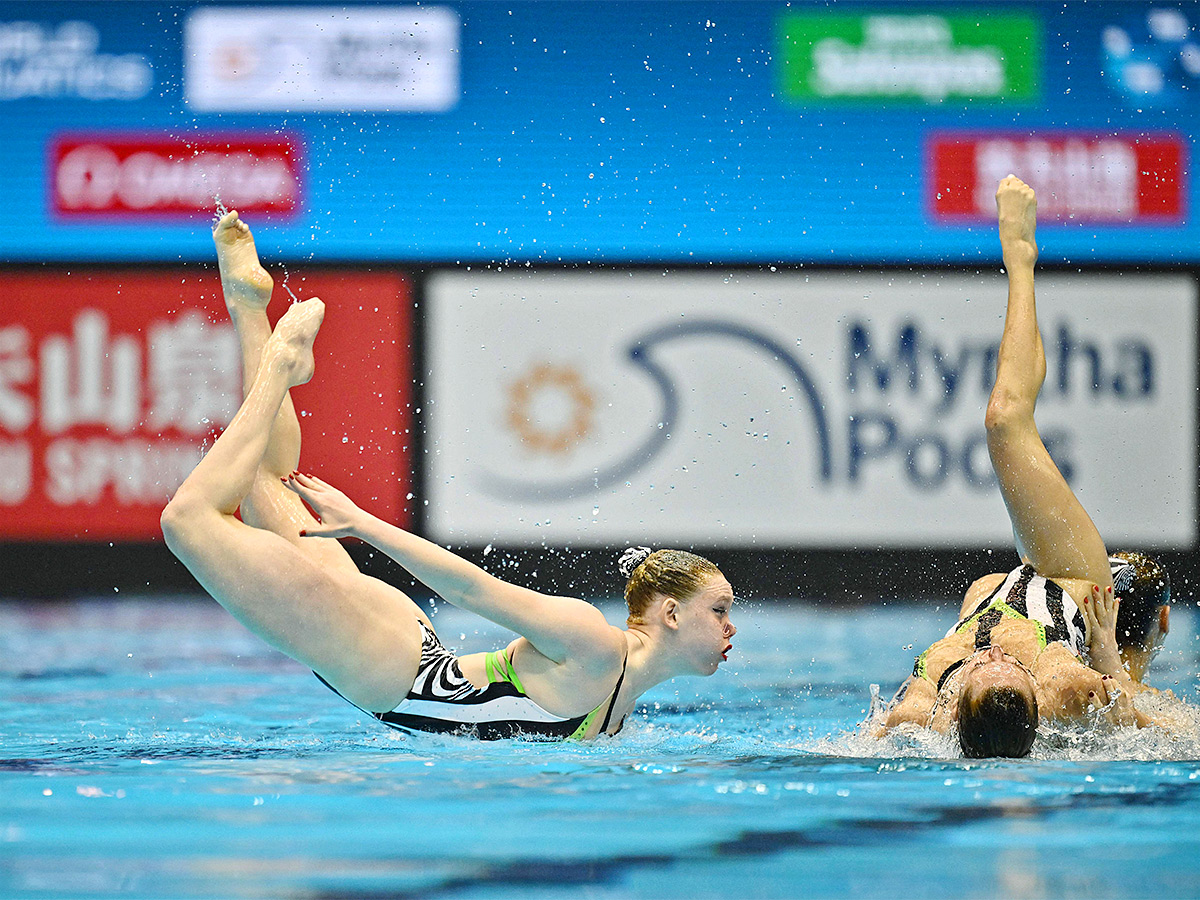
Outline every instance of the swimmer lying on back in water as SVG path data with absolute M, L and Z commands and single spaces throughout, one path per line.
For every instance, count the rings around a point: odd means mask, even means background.
M 315 297 L 289 307 L 272 332 L 265 312 L 274 282 L 260 264 L 249 228 L 232 212 L 220 219 L 214 232 L 225 300 L 241 343 L 246 391 L 241 409 L 164 509 L 161 523 L 168 546 L 212 596 L 260 637 L 308 667 L 346 700 L 391 726 L 424 731 L 468 731 L 490 739 L 525 734 L 555 738 L 586 738 L 618 732 L 642 692 L 677 675 L 712 675 L 731 649 L 733 592 L 713 563 L 683 550 L 632 551 L 622 558 L 629 617 L 626 630 L 609 625 L 599 610 L 580 599 L 550 596 L 503 582 L 441 547 L 373 517 L 319 478 L 299 474 L 300 426 L 288 390 L 309 380 L 314 372 L 313 346 L 325 309 Z M 441 645 L 429 618 L 401 590 L 360 572 L 336 538 L 352 535 L 377 547 L 450 602 L 520 634 L 500 652 L 456 657 Z
M 1034 408 L 1047 368 L 1036 316 L 1034 289 L 1036 202 L 1033 190 L 1012 175 L 1000 182 L 997 194 L 999 233 L 1009 284 L 1008 304 L 995 382 L 986 413 L 987 446 L 1021 553 L 1022 566 L 1009 574 L 990 574 L 972 584 L 962 604 L 959 623 L 917 658 L 915 668 L 888 708 L 884 730 L 909 722 L 947 733 L 955 727 L 966 757 L 1025 756 L 1030 751 L 1039 719 L 1086 722 L 1091 710 L 1108 707 L 1106 716 L 1116 724 L 1150 724 L 1132 704 L 1132 695 L 1151 689 L 1140 683 L 1169 628 L 1170 584 L 1164 568 L 1142 554 L 1109 555 L 1096 528 L 1045 449 L 1034 420 Z

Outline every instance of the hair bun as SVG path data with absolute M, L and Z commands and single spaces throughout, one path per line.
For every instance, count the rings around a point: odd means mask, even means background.
M 618 567 L 620 572 L 626 579 L 630 578 L 638 566 L 648 558 L 652 551 L 649 547 L 640 546 L 627 548 L 620 557 L 618 563 Z

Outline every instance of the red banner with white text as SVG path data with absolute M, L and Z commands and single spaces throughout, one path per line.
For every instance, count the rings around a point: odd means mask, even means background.
M 211 215 L 213 208 L 222 205 L 245 214 L 269 213 L 283 221 L 303 208 L 304 166 L 302 141 L 289 134 L 200 134 L 182 138 L 149 134 L 91 133 L 61 135 L 50 145 L 48 180 L 52 210 L 59 218 L 120 219 L 147 216 L 186 218 Z
M 1031 136 L 1025 135 L 938 133 L 926 141 L 926 205 L 932 219 L 944 223 L 995 220 L 995 186 L 1008 174 L 1015 174 L 1037 190 L 1039 224 L 1075 222 L 1140 225 L 1182 224 L 1186 218 L 1187 176 L 1186 142 L 1176 134 L 1144 135 L 1073 133 Z
M 3 310 L 0 314 L 0 540 L 153 541 L 161 539 L 158 520 L 163 505 L 235 413 L 241 401 L 241 361 L 237 337 L 225 311 L 216 272 L 157 270 L 0 271 Z M 396 273 L 320 270 L 288 282 L 298 297 L 321 296 L 329 308 L 316 344 L 317 371 L 313 381 L 292 391 L 303 432 L 302 468 L 320 474 L 375 513 L 404 525 L 409 521 L 407 496 L 411 482 L 411 305 L 408 279 Z M 273 322 L 291 300 L 278 279 L 270 315 Z

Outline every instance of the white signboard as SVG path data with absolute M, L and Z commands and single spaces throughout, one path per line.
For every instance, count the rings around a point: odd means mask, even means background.
M 569 272 L 438 272 L 428 283 L 427 523 L 433 535 L 444 541 L 600 545 L 679 543 L 819 547 L 967 547 L 1011 541 L 1011 530 L 988 459 L 983 423 L 1003 321 L 1007 285 L 1002 273 L 849 273 Z M 1187 275 L 1043 274 L 1038 275 L 1039 318 L 1049 366 L 1037 413 L 1043 438 L 1110 546 L 1188 547 L 1196 541 L 1196 284 Z
M 320 111 L 402 111 L 435 112 L 452 108 L 459 99 L 460 20 L 450 8 L 431 6 L 304 7 L 270 6 L 247 7 L 203 6 L 188 13 L 185 26 L 185 98 L 190 107 L 199 111 L 303 112 Z

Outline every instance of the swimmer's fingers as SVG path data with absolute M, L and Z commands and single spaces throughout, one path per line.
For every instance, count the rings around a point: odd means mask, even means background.
M 1092 667 L 1103 674 L 1117 675 L 1122 664 L 1116 638 L 1116 623 L 1115 602 L 1111 598 L 1111 590 L 1107 594 L 1097 585 L 1093 585 L 1088 597 L 1084 598 L 1083 612 L 1088 628 L 1088 646 Z
M 333 491 L 338 490 L 331 485 L 313 474 L 296 472 L 292 475 L 299 483 L 313 489 Z
M 1110 721 L 1119 726 L 1137 725 L 1137 716 L 1132 704 L 1132 699 L 1128 692 L 1122 690 L 1114 684 L 1108 684 L 1111 701 L 1113 705 L 1110 715 Z
M 1093 585 L 1088 597 L 1084 599 L 1081 610 L 1088 629 L 1089 637 L 1097 633 L 1099 625 L 1096 615 L 1096 609 L 1097 603 L 1101 595 L 1100 589 L 1098 585 Z
M 282 480 L 285 486 L 299 496 L 313 511 L 318 521 L 302 531 L 301 536 L 340 537 L 355 535 L 355 525 L 364 514 L 344 493 L 313 476 L 295 472 Z
M 1119 600 L 1114 595 L 1112 586 L 1105 588 L 1099 599 L 1095 601 L 1096 615 L 1101 627 L 1107 628 L 1111 627 L 1115 636 Z

